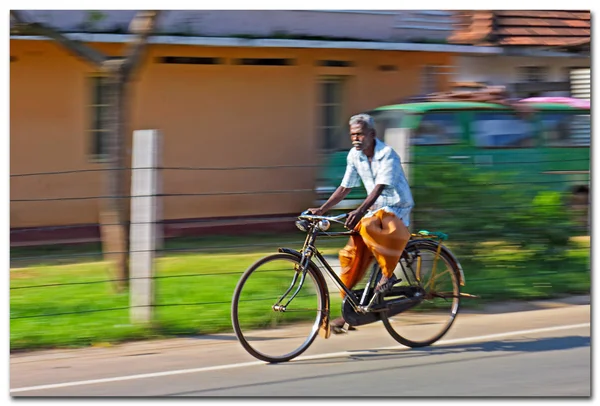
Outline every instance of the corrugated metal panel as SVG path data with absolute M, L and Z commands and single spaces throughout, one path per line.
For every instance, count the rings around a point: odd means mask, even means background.
M 577 115 L 571 123 L 571 134 L 573 145 L 582 146 L 590 146 L 591 122 L 590 115 Z
M 395 37 L 399 39 L 412 40 L 419 41 L 423 39 L 444 41 L 454 28 L 453 25 L 455 21 L 454 13 L 445 11 L 433 12 L 414 10 L 405 10 L 398 12 L 393 29 L 396 29 Z
M 570 74 L 571 90 L 571 96 L 577 98 L 581 99 L 590 100 L 591 88 L 590 82 L 591 68 L 575 68 L 571 70 Z

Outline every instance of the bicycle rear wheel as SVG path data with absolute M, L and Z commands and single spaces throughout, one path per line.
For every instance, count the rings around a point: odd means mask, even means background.
M 232 321 L 235 334 L 246 351 L 258 359 L 269 362 L 283 362 L 291 360 L 305 351 L 312 343 L 316 337 L 326 309 L 326 296 L 317 276 L 314 267 L 310 266 L 306 273 L 301 288 L 302 272 L 295 272 L 300 266 L 298 258 L 294 255 L 282 253 L 263 258 L 250 267 L 242 276 L 234 292 L 232 303 Z M 275 304 L 285 305 L 296 291 L 296 295 L 287 305 L 284 312 L 273 308 Z M 291 288 L 284 300 L 278 300 Z
M 451 256 L 442 251 L 435 262 L 438 244 L 430 241 L 418 241 L 407 246 L 406 250 L 407 256 L 402 258 L 395 270 L 395 275 L 403 280 L 398 286 L 406 285 L 421 286 L 424 291 L 423 301 L 409 310 L 390 317 L 386 313 L 382 313 L 382 321 L 386 329 L 395 340 L 404 345 L 415 348 L 428 346 L 436 342 L 446 334 L 454 322 L 460 306 L 460 270 Z

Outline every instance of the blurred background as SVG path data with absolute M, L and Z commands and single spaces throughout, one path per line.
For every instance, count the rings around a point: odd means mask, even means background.
M 466 306 L 496 301 L 545 298 L 590 292 L 590 19 L 590 11 L 304 10 L 268 11 L 64 11 L 32 10 L 11 12 L 10 63 L 10 120 L 11 350 L 231 331 L 230 298 L 242 272 L 258 259 L 282 246 L 300 249 L 305 236 L 294 227 L 295 215 L 322 202 L 340 184 L 350 143 L 347 125 L 350 115 L 370 111 L 377 118 L 378 136 L 399 150 L 415 196 L 412 232 L 424 229 L 449 233 L 448 245 L 459 258 L 466 274 L 466 291 L 482 298 Z M 134 323 L 130 317 L 130 245 L 133 131 L 153 128 L 161 133 L 155 188 L 156 238 L 150 323 Z M 492 86 L 503 86 L 507 101 L 526 103 L 533 111 L 526 114 L 507 107 L 464 101 Z M 325 240 L 320 247 L 333 261 L 345 240 Z M 354 208 L 366 194 L 358 188 L 338 210 Z M 403 134 L 402 142 L 394 142 L 395 129 Z

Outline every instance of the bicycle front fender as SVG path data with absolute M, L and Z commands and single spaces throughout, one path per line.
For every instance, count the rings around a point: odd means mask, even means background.
M 330 325 L 330 301 L 328 285 L 322 273 L 316 265 L 310 260 L 309 265 L 321 289 L 321 291 L 324 297 L 324 310 L 319 331 L 319 335 L 327 339 L 331 336 Z M 299 263 L 303 255 L 298 251 L 287 248 L 279 248 L 278 252 L 292 255 L 298 258 Z

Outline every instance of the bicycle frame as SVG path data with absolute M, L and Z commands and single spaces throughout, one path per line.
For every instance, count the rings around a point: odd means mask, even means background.
M 377 274 L 377 266 L 373 264 L 368 281 L 361 298 L 357 297 L 354 292 L 349 289 L 335 272 L 324 257 L 316 247 L 315 242 L 318 236 L 339 237 L 350 236 L 356 233 L 352 231 L 338 232 L 325 232 L 320 230 L 317 223 L 313 223 L 307 231 L 307 235 L 301 252 L 300 269 L 302 276 L 298 287 L 295 292 L 285 305 L 281 306 L 280 302 L 288 295 L 296 283 L 297 279 L 297 274 L 295 275 L 291 285 L 274 306 L 274 310 L 281 310 L 285 311 L 285 307 L 290 303 L 302 287 L 309 263 L 312 261 L 321 273 L 326 272 L 333 279 L 339 290 L 344 292 L 350 303 L 357 311 L 367 305 L 367 300 L 372 300 L 371 290 L 373 289 Z M 318 263 L 313 262 L 313 257 L 317 259 Z
M 343 291 L 353 307 L 358 310 L 362 307 L 367 305 L 367 301 L 371 296 L 371 289 L 375 282 L 377 275 L 377 269 L 376 264 L 372 266 L 368 281 L 366 286 L 360 299 L 356 296 L 354 292 L 349 289 L 331 267 L 329 264 L 319 251 L 315 249 L 315 255 L 322 267 L 317 266 L 322 272 L 324 268 L 334 281 L 340 291 Z
M 346 215 L 336 217 L 308 216 L 303 214 L 299 219 L 308 219 L 312 221 L 299 224 L 297 223 L 298 228 L 307 233 L 305 241 L 301 252 L 293 251 L 300 256 L 300 266 L 288 289 L 272 307 L 277 311 L 285 311 L 287 306 L 299 292 L 303 285 L 305 276 L 311 261 L 322 274 L 326 272 L 336 284 L 339 290 L 344 292 L 346 297 L 356 312 L 369 312 L 371 302 L 377 297 L 371 293 L 374 288 L 378 271 L 377 263 L 372 266 L 369 278 L 360 298 L 346 286 L 315 246 L 315 242 L 318 236 L 338 237 L 355 235 L 355 231 L 333 232 L 325 232 L 329 227 L 330 220 L 343 224 L 340 220 Z M 442 250 L 449 254 L 454 259 L 453 255 L 441 244 L 447 237 L 444 233 L 421 231 L 416 234 L 411 234 L 411 239 L 424 239 L 433 240 L 438 242 L 432 275 L 431 283 L 434 283 L 437 262 Z M 299 272 L 302 272 L 299 286 L 285 305 L 281 305 L 281 301 L 287 296 L 296 284 Z M 410 265 L 409 268 L 418 283 L 420 283 L 420 256 L 418 259 L 416 274 Z M 456 260 L 459 271 L 460 284 L 464 286 L 464 276 L 462 268 Z M 317 259 L 318 263 L 313 262 L 313 258 Z M 402 266 L 405 275 L 407 270 Z M 279 251 L 286 251 L 285 248 Z M 466 297 L 472 296 L 465 294 Z

